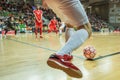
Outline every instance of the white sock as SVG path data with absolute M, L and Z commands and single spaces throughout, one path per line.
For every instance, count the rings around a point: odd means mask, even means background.
M 62 34 L 62 30 L 65 26 L 65 23 L 63 21 L 62 23 L 59 30 L 59 34 Z
M 2 29 L 0 27 L 0 39 L 2 39 Z
M 0 39 L 2 39 L 2 34 L 0 34 Z
M 62 30 L 60 28 L 59 30 L 59 34 L 62 34 Z
M 76 49 L 84 43 L 82 42 L 86 42 L 85 41 L 88 37 L 88 33 L 85 29 L 82 29 L 75 31 L 70 37 L 66 44 L 64 44 L 66 45 L 62 47 L 57 53 L 57 54 L 62 55 L 67 54 L 71 52 Z

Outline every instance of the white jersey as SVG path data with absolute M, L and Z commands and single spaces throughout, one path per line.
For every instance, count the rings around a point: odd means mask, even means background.
M 80 1 L 78 0 L 45 0 L 48 6 L 56 13 L 58 17 L 60 17 L 61 20 L 66 23 L 69 23 L 74 26 L 78 26 L 83 25 L 89 22 L 88 18 L 84 9 Z

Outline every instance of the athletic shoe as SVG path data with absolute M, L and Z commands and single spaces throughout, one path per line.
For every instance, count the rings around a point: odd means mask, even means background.
M 41 35 L 40 38 L 43 38 Z
M 52 54 L 49 58 L 47 62 L 48 65 L 53 68 L 62 70 L 67 74 L 72 77 L 79 78 L 83 77 L 82 76 L 82 73 L 75 65 L 71 63 L 71 61 L 73 57 L 74 56 L 72 56 L 68 54 L 62 55 L 64 56 L 56 54 Z

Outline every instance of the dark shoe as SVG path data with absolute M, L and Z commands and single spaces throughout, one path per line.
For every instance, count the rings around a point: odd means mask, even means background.
M 40 38 L 43 38 L 41 35 Z

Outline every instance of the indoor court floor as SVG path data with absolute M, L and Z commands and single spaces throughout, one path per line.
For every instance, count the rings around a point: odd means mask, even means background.
M 82 71 L 83 75 L 83 77 L 81 78 L 73 78 L 67 75 L 63 72 L 59 70 L 54 69 L 50 67 L 46 64 L 46 62 L 49 56 L 54 53 L 61 48 L 64 44 L 64 32 L 62 36 L 56 35 L 55 33 L 51 33 L 47 34 L 48 33 L 43 33 L 43 37 L 45 38 L 39 39 L 41 38 L 35 39 L 35 35 L 31 33 L 27 33 L 25 34 L 18 34 L 15 36 L 9 36 L 5 39 L 0 40 L 0 80 L 120 80 L 120 33 L 93 33 L 93 34 L 80 48 L 73 52 L 74 60 L 73 58 L 73 63 Z M 96 56 L 95 56 L 94 60 L 91 61 L 86 59 L 83 55 L 83 48 L 88 45 L 91 45 L 95 47 L 97 52 Z

